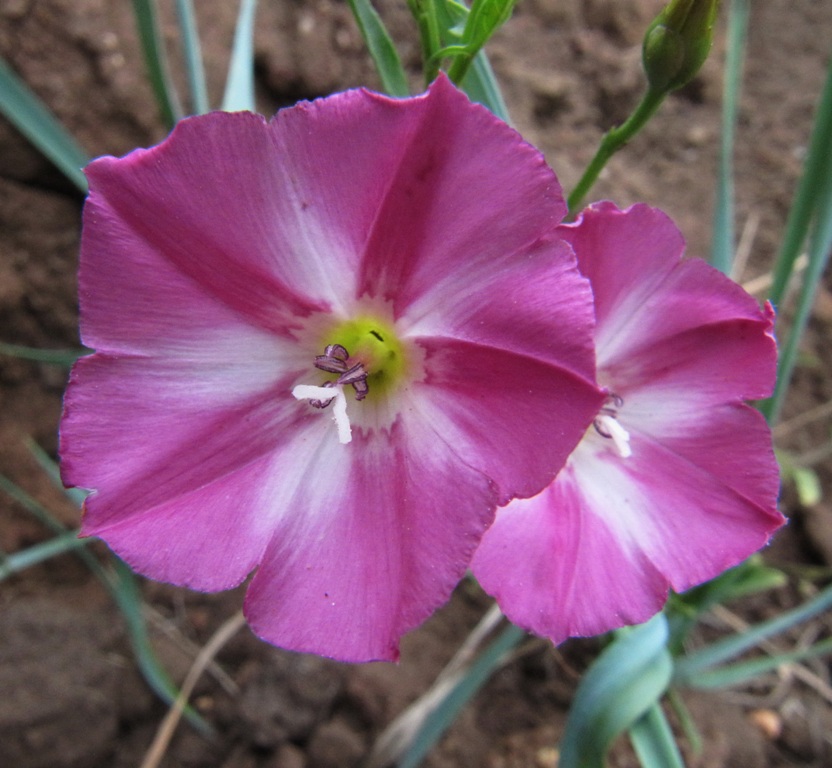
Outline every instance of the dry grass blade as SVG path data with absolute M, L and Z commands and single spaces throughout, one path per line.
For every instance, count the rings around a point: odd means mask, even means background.
M 832 400 L 820 404 L 806 411 L 791 419 L 782 422 L 773 428 L 774 436 L 780 439 L 817 421 L 832 416 Z
M 396 718 L 379 737 L 366 764 L 366 768 L 381 768 L 395 763 L 403 745 L 410 744 L 428 717 L 448 695 L 476 658 L 483 644 L 503 619 L 503 614 L 495 603 L 483 617 L 450 661 L 434 681 L 431 687 Z
M 743 283 L 742 286 L 748 293 L 757 296 L 767 293 L 773 284 L 773 273 L 769 272 L 764 274 Z M 786 292 L 790 293 L 796 278 L 805 271 L 808 265 L 808 255 L 804 253 L 796 260 L 793 272 L 789 280 L 789 287 Z
M 181 717 L 188 699 L 201 675 L 224 645 L 244 626 L 245 620 L 241 610 L 222 624 L 197 656 L 182 685 L 180 693 L 160 725 L 153 742 L 141 764 L 141 768 L 157 768 L 162 760 Z
M 744 273 L 753 248 L 754 241 L 760 224 L 760 215 L 756 210 L 751 212 L 746 220 L 734 258 L 730 275 L 733 280 L 739 281 Z

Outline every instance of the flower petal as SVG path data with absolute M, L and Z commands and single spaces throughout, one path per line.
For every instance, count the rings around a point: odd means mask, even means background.
M 268 126 L 261 117 L 243 113 L 218 113 L 180 121 L 167 141 L 149 150 L 136 150 L 122 160 L 104 156 L 86 168 L 91 190 L 84 212 L 80 282 L 83 340 L 98 349 L 131 350 L 142 343 L 142 334 L 154 327 L 167 331 L 168 323 L 194 307 L 198 313 L 190 325 L 204 325 L 216 305 L 222 305 L 217 321 L 230 313 L 263 329 L 282 334 L 299 324 L 297 320 L 325 307 L 325 303 L 301 292 L 278 269 L 279 264 L 296 259 L 302 274 L 304 261 L 297 258 L 297 245 L 287 245 L 277 203 L 280 191 L 273 160 L 275 154 Z M 119 310 L 122 302 L 144 307 L 139 316 Z M 141 316 L 160 313 L 159 319 Z
M 87 499 L 84 533 L 97 535 L 117 518 L 127 518 L 194 491 L 262 457 L 286 440 L 284 433 L 304 419 L 312 419 L 292 397 L 289 378 L 271 378 L 272 368 L 268 364 L 216 367 L 142 358 L 111 359 L 97 354 L 77 361 L 66 397 L 61 432 L 62 477 L 67 484 L 96 491 Z
M 663 377 L 669 376 L 688 382 L 691 390 L 710 394 L 711 402 L 767 396 L 773 387 L 776 370 L 776 353 L 770 309 L 761 311 L 756 301 L 734 282 L 700 260 L 681 260 L 684 244 L 678 229 L 663 212 L 638 204 L 622 212 L 609 203 L 600 203 L 587 209 L 575 223 L 561 226 L 558 232 L 573 245 L 582 273 L 589 277 L 595 298 L 597 365 L 604 382 L 626 382 L 633 388 L 643 381 L 659 386 Z
M 729 443 L 724 443 L 725 432 L 710 433 L 711 445 L 720 443 L 721 451 L 699 463 L 651 440 L 631 433 L 632 458 L 622 459 L 599 435 L 584 440 L 552 487 L 529 502 L 515 502 L 499 512 L 495 523 L 484 538 L 472 564 L 475 575 L 511 619 L 558 642 L 568 636 L 594 634 L 644 620 L 661 608 L 669 586 L 680 592 L 715 576 L 761 548 L 784 520 L 774 507 L 778 479 L 775 465 L 757 430 L 733 435 Z M 759 456 L 764 467 L 754 483 L 735 482 L 730 470 L 738 464 L 728 458 L 733 452 L 742 457 Z M 728 459 L 728 470 L 713 471 L 720 461 Z M 524 596 L 522 591 L 534 588 L 537 600 Z M 696 443 L 704 447 L 707 438 Z
M 414 116 L 409 133 L 396 138 L 402 142 L 402 159 L 393 176 L 386 177 L 386 189 L 376 214 L 361 267 L 359 292 L 393 302 L 397 318 L 404 314 L 415 317 L 441 303 L 447 306 L 475 295 L 481 282 L 491 283 L 495 274 L 504 273 L 507 278 L 542 237 L 547 237 L 566 211 L 559 183 L 540 152 L 522 140 L 521 136 L 480 105 L 472 104 L 442 75 L 410 110 Z M 423 298 L 427 306 L 408 310 L 411 304 Z
M 570 248 L 566 243 L 548 237 L 542 239 L 516 263 L 505 264 L 459 280 L 468 283 L 466 287 L 453 286 L 450 279 L 415 304 L 401 323 L 407 335 L 449 337 L 526 356 L 548 363 L 594 382 L 594 361 L 592 293 L 588 281 L 580 275 Z
M 442 338 L 424 338 L 417 340 L 426 353 L 425 364 L 426 378 L 406 407 L 418 410 L 422 419 L 431 425 L 467 464 L 478 469 L 494 480 L 499 490 L 501 505 L 516 497 L 529 497 L 541 491 L 555 476 L 600 406 L 604 395 L 586 379 L 539 359 L 454 339 Z
M 261 566 L 250 585 L 246 601 L 246 615 L 254 631 L 265 639 L 289 649 L 318 653 L 347 661 L 396 660 L 400 635 L 419 624 L 448 597 L 467 566 L 481 534 L 492 519 L 496 493 L 486 477 L 461 463 L 445 443 L 435 440 L 432 428 L 412 419 L 399 421 L 387 432 L 357 433 L 348 449 L 332 440 L 315 447 L 301 441 L 273 467 L 274 476 L 288 477 L 293 492 L 277 494 L 270 503 L 284 507 Z
M 503 611 L 518 626 L 558 643 L 570 637 L 600 634 L 620 626 L 644 622 L 662 605 L 666 595 L 666 582 L 647 558 L 639 552 L 631 553 L 628 559 L 622 552 L 621 543 L 601 518 L 587 510 L 581 488 L 568 465 L 545 491 L 532 499 L 518 500 L 499 510 L 496 521 L 485 535 L 472 561 L 472 570 L 484 589 L 495 598 Z

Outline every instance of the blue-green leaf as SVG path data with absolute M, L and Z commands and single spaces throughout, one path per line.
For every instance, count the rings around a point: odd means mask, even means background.
M 86 154 L 43 103 L 10 68 L 4 60 L 0 59 L 0 112 L 41 152 L 85 194 L 87 190 L 87 181 L 81 169 L 90 161 Z
M 731 0 L 729 7 L 728 39 L 724 78 L 721 141 L 716 202 L 711 255 L 711 263 L 726 274 L 730 273 L 735 251 L 733 165 L 734 143 L 747 30 L 749 11 L 749 0 Z
M 667 622 L 663 614 L 659 614 L 648 622 L 633 629 L 619 632 L 614 642 L 608 646 L 588 670 L 577 690 L 561 742 L 559 768 L 603 768 L 606 754 L 615 739 L 629 728 L 659 700 L 667 688 L 672 675 L 673 661 L 667 648 L 668 632 Z
M 207 93 L 206 81 L 200 42 L 191 0 L 176 0 L 176 7 L 181 33 L 185 66 L 189 84 L 193 114 L 206 114 L 210 109 Z
M 380 17 L 369 0 L 349 0 L 349 4 L 365 42 L 379 74 L 384 90 L 392 96 L 405 97 L 409 95 L 409 88 L 406 75 L 393 42 Z
M 741 634 L 729 636 L 685 657 L 677 659 L 673 681 L 685 685 L 694 685 L 706 670 L 738 656 L 761 642 L 785 631 L 796 625 L 832 608 L 832 586 L 829 586 L 812 599 L 800 606 L 765 622 L 750 627 Z
M 254 68 L 254 24 L 256 5 L 256 0 L 241 0 L 227 80 L 222 105 L 223 111 L 255 111 Z
M 39 362 L 49 363 L 66 367 L 70 367 L 78 358 L 90 353 L 87 349 L 51 350 L 37 348 L 0 342 L 0 355 L 4 355 Z
M 655 702 L 635 723 L 629 731 L 629 736 L 638 757 L 643 768 L 684 768 L 684 763 L 669 724 L 660 704 Z
M 157 10 L 155 0 L 133 0 L 134 13 L 150 82 L 160 110 L 163 121 L 169 129 L 184 115 L 170 74 L 164 44 L 159 28 Z

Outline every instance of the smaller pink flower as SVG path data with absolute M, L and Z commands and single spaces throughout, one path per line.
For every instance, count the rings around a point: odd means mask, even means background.
M 784 520 L 776 507 L 779 481 L 770 432 L 762 416 L 742 401 L 766 397 L 772 391 L 777 367 L 770 306 L 763 309 L 737 285 L 700 260 L 682 260 L 684 241 L 674 224 L 661 212 L 640 204 L 622 212 L 607 202 L 589 207 L 575 223 L 560 226 L 560 234 L 573 245 L 582 273 L 590 279 L 595 296 L 597 376 L 608 395 L 594 422 L 554 482 L 536 497 L 507 504 L 483 539 L 472 564 L 475 575 L 514 623 L 559 642 L 568 637 L 598 634 L 623 625 L 643 622 L 663 606 L 669 587 L 679 592 L 718 575 L 763 546 Z

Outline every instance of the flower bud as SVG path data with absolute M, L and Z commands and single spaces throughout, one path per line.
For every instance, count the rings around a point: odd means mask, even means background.
M 718 0 L 671 0 L 648 28 L 643 41 L 643 64 L 651 89 L 660 93 L 666 93 L 680 88 L 689 82 L 699 70 L 707 57 L 711 47 Z

